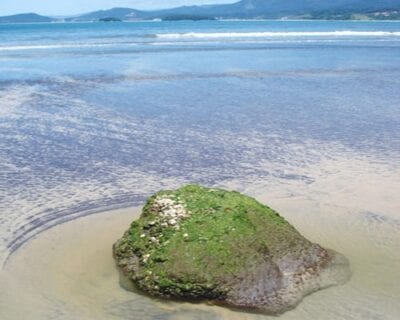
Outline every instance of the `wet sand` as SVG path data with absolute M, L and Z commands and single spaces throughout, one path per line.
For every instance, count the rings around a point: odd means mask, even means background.
M 325 163 L 320 178 L 315 171 L 316 182 L 310 185 L 295 183 L 270 190 L 257 184 L 241 184 L 243 190 L 274 207 L 292 223 L 309 239 L 342 253 L 350 260 L 353 275 L 350 281 L 344 285 L 323 290 L 306 297 L 297 308 L 282 315 L 278 319 L 387 319 L 394 320 L 400 318 L 400 288 L 398 284 L 400 265 L 400 223 L 396 216 L 398 205 L 395 196 L 398 190 L 397 171 L 385 175 L 375 170 L 353 170 L 360 165 L 352 161 L 346 164 L 342 160 L 342 169 L 338 169 L 338 163 Z M 129 208 L 100 213 L 60 225 L 42 233 L 26 244 L 12 256 L 0 274 L 0 320 L 25 320 L 29 314 L 29 320 L 66 319 L 95 320 L 108 319 L 267 319 L 269 316 L 236 312 L 224 308 L 202 304 L 181 303 L 158 300 L 124 290 L 119 284 L 119 276 L 113 260 L 111 246 L 120 237 L 131 221 L 138 217 L 141 208 Z M 224 186 L 235 188 L 235 182 L 229 181 Z M 372 210 L 379 206 L 385 215 Z M 331 169 L 337 171 L 335 175 L 325 174 Z M 380 184 L 370 182 L 379 177 Z M 369 207 L 372 211 L 364 211 L 363 207 Z

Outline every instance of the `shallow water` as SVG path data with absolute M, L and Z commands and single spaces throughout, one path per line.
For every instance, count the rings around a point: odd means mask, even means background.
M 28 312 L 31 319 L 227 319 L 266 319 L 270 316 L 235 312 L 219 307 L 202 304 L 179 303 L 153 299 L 124 289 L 119 284 L 119 275 L 112 257 L 111 245 L 120 237 L 131 221 L 138 217 L 141 208 L 128 208 L 97 214 L 60 225 L 40 235 L 15 253 L 9 261 L 0 276 L 1 294 L 2 307 L 0 313 L 1 319 L 25 319 Z M 397 284 L 400 265 L 400 221 L 376 212 L 360 212 L 357 204 L 361 197 L 374 202 L 382 196 L 379 191 L 382 187 L 374 185 L 365 186 L 365 179 L 374 179 L 373 174 L 362 171 L 357 174 L 357 183 L 353 182 L 350 190 L 342 190 L 355 177 L 354 162 L 342 160 L 340 167 L 336 161 L 334 169 L 340 171 L 337 175 L 321 176 L 316 171 L 317 183 L 316 188 L 299 184 L 282 189 L 259 190 L 259 201 L 265 201 L 268 195 L 269 201 L 276 208 L 308 238 L 330 248 L 340 251 L 349 258 L 353 274 L 351 280 L 344 285 L 323 290 L 307 297 L 297 308 L 282 315 L 278 319 L 397 319 L 400 314 L 400 289 Z M 398 187 L 398 182 L 389 177 L 382 177 L 381 181 L 387 187 Z M 345 205 L 348 201 L 342 197 L 354 198 L 353 206 Z M 332 169 L 327 162 L 322 171 L 328 171 Z M 382 209 L 390 210 L 390 206 L 382 202 Z M 254 192 L 254 185 L 250 185 L 246 192 Z M 297 193 L 289 196 L 285 193 L 290 190 Z
M 283 315 L 282 319 L 398 319 L 400 294 L 396 284 L 399 277 L 400 189 L 400 22 L 223 22 L 163 22 L 145 23 L 0 25 L 0 254 L 1 272 L 0 319 L 25 319 L 28 313 L 35 319 L 146 319 L 178 318 L 208 319 L 258 317 L 209 306 L 158 302 L 123 291 L 118 284 L 109 248 L 132 218 L 126 211 L 116 211 L 61 224 L 76 218 L 113 208 L 140 206 L 148 195 L 160 189 L 176 187 L 191 182 L 234 189 L 255 197 L 280 211 L 309 239 L 347 255 L 351 263 L 354 278 L 347 284 L 311 295 L 296 309 Z M 88 232 L 91 224 L 98 232 Z

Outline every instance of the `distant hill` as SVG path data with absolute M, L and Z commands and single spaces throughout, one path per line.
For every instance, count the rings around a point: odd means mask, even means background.
M 134 20 L 141 19 L 145 18 L 142 11 L 137 10 L 128 8 L 114 8 L 107 10 L 101 10 L 85 14 L 75 17 L 66 19 L 66 21 L 97 21 L 101 19 L 107 19 L 112 18 L 120 20 Z
M 102 10 L 64 19 L 66 21 L 98 21 L 104 19 L 112 19 L 124 21 L 157 19 L 170 20 L 181 20 L 186 19 L 191 20 L 214 19 L 254 19 L 258 18 L 265 19 L 297 18 L 304 19 L 400 19 L 400 0 L 288 0 L 243 0 L 235 3 L 219 5 L 186 6 L 169 9 L 150 11 L 144 11 L 127 8 L 115 8 L 108 10 Z M 47 22 L 54 21 L 54 19 L 33 14 L 24 14 L 0 18 L 0 22 Z
M 175 20 L 181 20 L 185 18 L 191 20 L 227 18 L 236 19 L 245 19 L 266 18 L 277 19 L 285 17 L 298 17 L 313 18 L 322 17 L 327 18 L 331 17 L 336 18 L 350 17 L 354 14 L 365 14 L 366 17 L 373 14 L 378 13 L 375 18 L 384 18 L 385 14 L 381 15 L 379 14 L 387 11 L 392 12 L 396 12 L 400 10 L 400 0 L 321 0 L 243 0 L 235 3 L 220 5 L 186 6 L 169 9 L 150 11 L 143 11 L 126 8 L 116 8 L 108 10 L 97 11 L 74 18 L 73 21 L 95 21 L 102 18 L 109 17 L 114 17 L 124 21 L 135 20 L 152 19 Z
M 400 10 L 400 0 L 330 0 L 243 0 L 232 4 L 220 5 L 194 6 L 181 7 L 172 9 L 156 11 L 147 13 L 148 17 L 161 18 L 173 15 L 192 15 L 206 16 L 214 18 L 245 18 L 249 19 L 260 18 L 278 18 L 303 15 L 307 14 L 310 15 L 323 12 L 340 13 L 346 12 L 353 13 L 368 13 L 376 11 L 393 10 Z
M 0 17 L 0 23 L 36 23 L 51 22 L 55 20 L 55 19 L 49 17 L 43 16 L 33 13 L 28 13 L 24 14 L 20 14 L 7 16 Z

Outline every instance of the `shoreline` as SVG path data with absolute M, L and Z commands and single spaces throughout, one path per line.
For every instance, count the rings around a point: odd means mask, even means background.
M 0 319 L 23 319 L 23 314 L 27 312 L 33 313 L 32 319 L 48 319 L 47 311 L 54 307 L 53 303 L 49 302 L 47 296 L 63 300 L 68 300 L 71 305 L 80 303 L 73 299 L 73 295 L 64 295 L 64 287 L 78 285 L 83 276 L 92 268 L 99 266 L 99 270 L 103 266 L 109 269 L 108 272 L 113 269 L 112 250 L 113 237 L 117 241 L 117 236 L 121 236 L 125 227 L 139 215 L 140 207 L 128 207 L 128 208 L 103 211 L 94 214 L 78 217 L 68 222 L 60 223 L 45 231 L 41 232 L 9 256 L 7 263 L 0 272 L 0 286 L 5 289 L 0 294 L 0 301 L 9 301 L 0 312 Z M 102 263 L 95 264 L 89 268 L 90 260 L 86 260 L 85 256 L 92 256 L 96 251 L 96 245 L 103 246 L 103 250 L 96 260 L 102 260 Z M 90 280 L 86 278 L 85 285 L 89 285 Z M 33 312 L 33 310 L 38 310 L 45 315 Z M 104 234 L 96 233 L 99 231 L 108 231 Z M 109 255 L 107 255 L 107 247 L 109 247 Z M 97 272 L 97 276 L 101 276 L 101 272 Z M 23 301 L 16 305 L 15 301 Z M 19 308 L 26 311 L 20 313 Z M 75 275 L 70 277 L 70 271 Z M 41 279 L 38 283 L 35 278 Z M 120 285 L 116 280 L 115 285 Z M 19 295 L 24 297 L 19 300 Z
M 13 239 L 8 243 L 6 248 L 8 251 L 6 255 L 0 265 L 1 265 L 0 271 L 7 266 L 9 261 L 16 252 L 21 249 L 28 243 L 33 240 L 38 236 L 43 233 L 48 231 L 56 227 L 76 220 L 90 216 L 94 216 L 118 210 L 124 210 L 134 208 L 139 208 L 139 206 L 132 206 L 132 203 L 122 203 L 118 204 L 109 206 L 101 206 L 90 209 L 84 210 L 78 210 L 70 212 L 63 216 L 59 216 L 57 215 L 41 224 L 35 225 L 30 228 L 24 233 Z M 20 227 L 20 229 L 25 229 L 25 225 Z M 29 234 L 31 231 L 36 231 L 36 232 Z M 30 234 L 26 237 L 24 236 Z
M 275 19 L 212 19 L 190 20 L 159 20 L 155 19 L 151 20 L 124 20 L 112 22 L 117 24 L 122 23 L 157 23 L 161 22 L 165 23 L 190 22 L 197 23 L 206 21 L 225 22 L 348 22 L 352 23 L 365 22 L 388 22 L 399 23 L 400 19 L 290 19 L 279 18 Z M 94 23 L 104 24 L 104 21 L 67 21 L 59 20 L 61 21 L 41 22 L 6 22 L 0 23 L 0 25 L 40 25 L 53 24 L 57 25 L 64 24 L 96 24 Z

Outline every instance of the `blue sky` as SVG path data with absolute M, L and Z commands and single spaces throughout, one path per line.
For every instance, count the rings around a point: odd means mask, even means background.
M 219 3 L 228 3 L 237 2 L 234 0 L 0 0 L 0 16 L 4 15 L 27 12 L 36 12 L 41 14 L 54 15 L 61 15 L 81 13 L 102 9 L 106 9 L 114 7 L 126 7 L 142 9 L 150 9 L 171 7 L 183 5 Z

